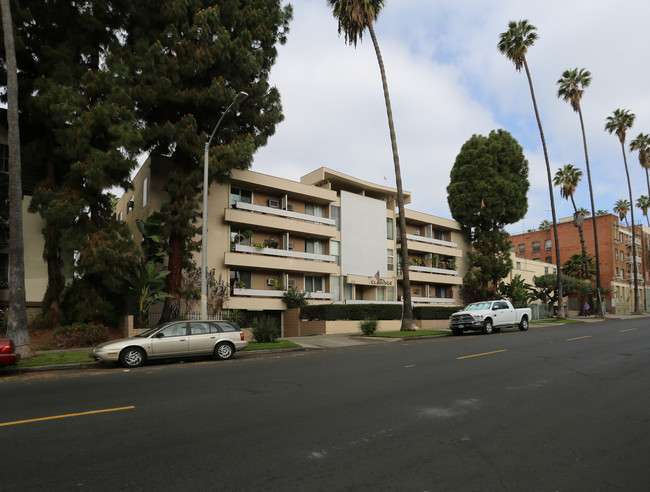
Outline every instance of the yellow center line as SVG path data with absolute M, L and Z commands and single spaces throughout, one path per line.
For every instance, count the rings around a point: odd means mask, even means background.
M 636 328 L 631 328 L 633 329 L 628 329 L 620 330 L 620 332 L 636 331 L 638 329 Z
M 506 351 L 504 348 L 503 350 L 499 350 L 490 352 L 483 353 L 471 355 L 459 357 L 457 357 L 457 360 L 470 358 L 482 356 L 487 355 L 504 352 Z
M 136 407 L 134 406 L 126 406 L 128 407 L 123 407 L 90 411 L 70 414 L 59 415 L 32 419 L 17 421 L 2 423 L 0 423 L 0 427 L 28 423 L 51 420 L 65 418 L 81 416 L 95 414 L 133 409 Z
M 579 340 L 582 339 L 590 338 L 592 337 L 590 334 L 589 336 L 585 336 L 573 338 L 567 339 L 567 341 Z

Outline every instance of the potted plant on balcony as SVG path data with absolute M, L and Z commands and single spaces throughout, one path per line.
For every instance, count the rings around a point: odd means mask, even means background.
M 279 242 L 275 239 L 272 237 L 265 239 L 263 244 L 265 248 L 270 248 L 277 249 L 279 246 Z

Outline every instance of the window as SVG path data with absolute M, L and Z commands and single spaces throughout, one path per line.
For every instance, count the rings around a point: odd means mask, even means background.
M 230 272 L 230 284 L 232 288 L 238 288 L 251 289 L 251 271 L 239 271 L 235 270 Z
M 323 292 L 323 276 L 313 276 L 305 275 L 305 292 Z
M 132 195 L 129 200 L 127 204 L 127 214 L 132 210 L 134 209 L 134 196 Z
M 516 262 L 516 269 L 521 269 L 521 262 Z
M 323 242 L 319 241 L 310 240 L 306 240 L 305 243 L 305 252 L 309 253 L 318 254 L 324 254 L 324 251 Z
M 0 144 L 0 172 L 3 172 L 8 173 L 9 171 L 9 156 L 8 145 L 6 144 Z
M 118 215 L 118 221 L 120 221 L 121 222 L 123 218 L 123 214 L 121 210 Z
M 6 253 L 0 253 L 0 289 L 8 288 L 9 276 L 9 255 Z
M 523 255 L 525 254 L 525 243 L 524 245 L 523 243 L 518 245 L 518 254 Z
M 544 267 L 544 273 L 545 275 L 549 273 L 549 269 L 548 267 Z
M 230 194 L 230 207 L 234 207 L 236 202 L 240 201 L 244 203 L 252 203 L 252 191 L 233 187 L 232 186 Z
M 344 277 L 344 290 L 343 295 L 345 300 L 349 300 L 353 299 L 353 285 L 348 283 L 347 281 L 347 277 Z
M 435 288 L 435 297 L 438 298 L 446 298 L 447 296 L 447 288 L 444 286 L 438 286 L 438 284 Z
M 331 276 L 330 279 L 330 283 L 331 287 L 330 291 L 332 295 L 333 301 L 340 301 L 341 299 L 340 284 L 340 276 Z
M 339 232 L 340 230 L 340 207 L 338 206 L 332 205 L 330 208 L 330 218 L 334 220 L 335 222 L 336 228 Z
M 319 204 L 307 203 L 305 206 L 305 214 L 310 215 L 312 215 L 318 217 L 323 217 L 324 215 L 324 211 L 323 206 Z
M 205 322 L 190 322 L 190 335 L 197 335 L 214 333 L 218 332 L 215 326 L 209 323 Z
M 393 219 L 391 218 L 387 218 L 386 220 L 387 234 L 386 238 L 391 241 L 394 237 Z
M 340 266 L 340 242 L 331 240 L 330 243 L 330 255 L 335 257 L 335 263 Z
M 387 249 L 387 268 L 388 272 L 393 272 L 394 270 L 394 250 L 392 249 Z
M 142 206 L 143 208 L 147 205 L 148 201 L 148 177 L 145 177 L 143 181 L 142 197 Z
M 385 291 L 385 287 L 378 287 L 376 288 L 377 296 L 377 301 L 383 301 L 387 300 L 385 298 L 386 293 Z
M 532 252 L 535 253 L 539 253 L 540 251 L 540 242 L 538 241 L 534 241 L 532 244 Z
M 546 251 L 550 251 L 552 248 L 552 243 L 551 239 L 547 239 L 546 241 L 545 239 L 545 249 Z
M 447 232 L 445 231 L 435 230 L 434 234 L 434 238 L 438 240 L 448 241 L 447 240 Z
M 218 326 L 221 332 L 235 332 L 240 330 L 237 327 L 226 321 L 215 321 L 215 322 Z
M 178 323 L 170 325 L 160 331 L 157 335 L 161 335 L 166 338 L 169 337 L 174 337 L 183 336 L 187 335 L 187 325 L 184 321 L 183 323 Z
M 552 257 L 548 256 L 550 257 L 546 257 L 545 260 L 545 262 L 550 263 L 552 263 Z

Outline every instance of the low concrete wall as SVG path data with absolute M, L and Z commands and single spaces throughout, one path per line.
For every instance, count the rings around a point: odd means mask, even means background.
M 119 323 L 118 327 L 124 337 L 127 338 L 132 337 L 144 332 L 148 329 L 138 329 L 134 328 L 134 316 L 129 315 L 120 317 Z
M 449 329 L 449 322 L 448 318 L 443 320 L 414 320 L 414 323 L 418 330 L 423 330 L 448 329 Z

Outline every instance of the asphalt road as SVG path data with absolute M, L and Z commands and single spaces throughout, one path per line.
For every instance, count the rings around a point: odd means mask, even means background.
M 108 490 L 250 490 L 549 491 L 650 490 L 650 328 L 647 318 L 539 328 L 488 336 L 474 335 L 227 360 L 152 365 L 130 371 L 119 368 L 0 376 L 0 444 L 3 450 L 0 490 Z

